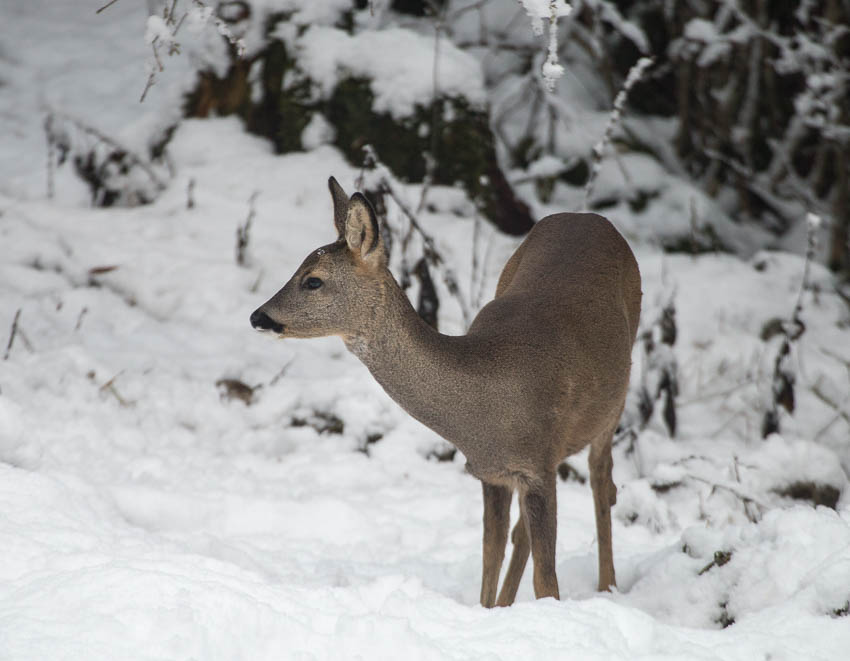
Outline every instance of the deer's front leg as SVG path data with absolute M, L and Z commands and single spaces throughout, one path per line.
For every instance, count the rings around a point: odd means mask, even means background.
M 556 492 L 555 473 L 551 472 L 544 475 L 542 479 L 522 485 L 520 489 L 520 502 L 522 513 L 530 543 L 533 562 L 533 581 L 536 598 L 553 597 L 559 600 L 559 591 L 555 566 L 556 530 Z
M 482 606 L 489 608 L 494 606 L 498 587 L 498 580 L 504 556 L 509 526 L 510 506 L 512 491 L 505 487 L 492 485 L 482 481 L 484 510 L 483 521 L 483 566 L 480 602 Z

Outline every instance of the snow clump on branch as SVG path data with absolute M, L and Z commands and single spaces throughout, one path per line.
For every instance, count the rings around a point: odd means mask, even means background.
M 549 40 L 547 57 L 542 67 L 542 78 L 548 91 L 553 91 L 557 80 L 563 76 L 564 68 L 558 61 L 557 19 L 562 16 L 569 16 L 573 8 L 563 0 L 520 0 L 531 20 L 532 31 L 538 36 L 543 35 L 543 20 L 548 18 L 549 26 Z

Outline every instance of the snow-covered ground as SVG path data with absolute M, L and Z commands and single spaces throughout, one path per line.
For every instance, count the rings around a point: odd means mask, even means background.
M 644 278 L 644 322 L 650 324 L 673 295 L 679 333 L 674 349 L 680 372 L 678 438 L 670 439 L 657 419 L 633 442 L 616 446 L 614 542 L 619 592 L 595 594 L 596 548 L 590 487 L 574 479 L 558 483 L 558 570 L 562 601 L 534 601 L 529 571 L 513 608 L 488 610 L 479 607 L 481 486 L 463 470 L 463 457 L 440 463 L 427 456 L 442 441 L 398 409 L 338 339 L 276 342 L 249 329 L 248 315 L 286 280 L 309 250 L 334 238 L 326 179 L 332 173 L 352 192 L 357 174 L 331 146 L 280 157 L 231 118 L 181 123 L 169 148 L 175 175 L 155 204 L 133 208 L 89 209 L 86 191 L 66 167 L 57 170 L 55 199 L 45 199 L 44 107 L 50 106 L 131 143 L 168 113 L 183 83 L 180 60 L 173 58 L 143 106 L 136 102 L 145 80 L 144 4 L 125 0 L 97 17 L 94 3 L 0 0 L 0 254 L 0 352 L 5 350 L 15 313 L 21 311 L 9 357 L 0 364 L 0 659 L 762 659 L 844 659 L 850 646 L 850 450 L 848 421 L 823 400 L 848 408 L 850 341 L 847 306 L 832 292 L 828 272 L 815 267 L 804 310 L 806 328 L 793 353 L 798 373 L 796 413 L 781 419 L 783 435 L 761 441 L 759 429 L 779 338 L 759 339 L 764 323 L 790 315 L 799 289 L 803 261 L 795 255 L 762 252 L 750 258 L 664 256 L 648 243 L 633 241 Z M 451 213 L 455 192 L 436 189 L 433 211 L 423 217 L 465 284 L 475 223 Z M 835 511 L 782 495 L 797 481 L 832 487 L 842 494 Z M 245 221 L 253 193 L 258 192 L 246 267 L 234 261 L 235 227 Z M 495 236 L 486 269 L 488 293 L 515 242 Z M 645 219 L 617 206 L 609 215 L 633 240 Z M 461 331 L 460 313 L 445 295 L 441 323 L 449 332 Z M 635 384 L 642 378 L 643 356 L 635 349 Z M 586 473 L 583 455 L 570 460 L 580 476 Z M 195 207 L 185 204 L 191 179 Z

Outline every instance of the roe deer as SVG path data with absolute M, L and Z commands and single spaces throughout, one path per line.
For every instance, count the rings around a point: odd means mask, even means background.
M 559 597 L 555 560 L 556 538 L 556 468 L 561 460 L 589 445 L 589 467 L 598 539 L 598 590 L 616 586 L 612 549 L 610 509 L 617 499 L 612 476 L 612 438 L 624 406 L 642 297 L 639 269 L 628 244 L 608 220 L 593 213 L 560 213 L 540 220 L 508 261 L 500 277 L 494 300 L 481 309 L 465 336 L 446 336 L 422 321 L 391 274 L 374 210 L 362 194 L 356 193 L 349 199 L 334 178 L 329 178 L 338 240 L 312 252 L 282 289 L 250 316 L 252 327 L 287 337 L 340 336 L 349 350 L 364 363 L 388 394 L 414 417 L 454 444 L 467 457 L 467 470 L 483 483 L 483 570 L 480 600 L 484 607 L 512 604 L 531 551 L 535 597 Z M 512 534 L 513 552 L 498 600 L 497 589 L 507 541 L 512 491 L 519 491 L 520 516 Z

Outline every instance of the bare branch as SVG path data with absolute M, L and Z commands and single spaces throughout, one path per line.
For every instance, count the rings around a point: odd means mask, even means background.
M 21 307 L 16 312 L 12 323 L 10 335 L 4 356 L 3 361 L 8 360 L 17 332 L 18 328 L 18 323 L 21 313 Z
M 249 211 L 245 223 L 241 225 L 237 226 L 236 237 L 236 263 L 240 266 L 246 266 L 246 253 L 250 238 L 250 230 L 255 214 L 255 203 L 260 191 L 256 191 L 249 197 Z
M 95 14 L 99 14 L 117 2 L 119 1 L 117 0 L 110 0 L 108 3 L 96 10 Z
M 623 110 L 629 92 L 633 86 L 653 63 L 654 59 L 650 57 L 642 57 L 630 70 L 622 87 L 615 98 L 613 109 L 609 116 L 603 136 L 599 142 L 593 147 L 593 161 L 590 174 L 585 188 L 584 205 L 586 209 L 589 204 L 595 181 L 601 168 L 601 162 L 606 148 L 611 139 L 614 129 L 620 122 Z
M 123 374 L 123 370 L 116 374 L 99 388 L 99 392 L 107 392 L 113 395 L 122 407 L 130 407 L 134 403 L 126 401 L 119 393 L 115 386 L 116 379 Z
M 714 481 L 692 474 L 686 474 L 683 478 L 689 479 L 711 486 L 713 490 L 720 489 L 727 491 L 739 499 L 745 504 L 753 504 L 763 511 L 768 509 L 767 505 L 756 498 L 731 485 Z M 748 517 L 753 519 L 748 510 Z
M 428 263 L 435 267 L 440 273 L 443 281 L 448 291 L 459 303 L 464 322 L 468 326 L 471 321 L 471 316 L 468 303 L 461 294 L 456 275 L 451 268 L 446 265 L 440 253 L 432 236 L 426 232 L 419 221 L 417 216 L 400 196 L 393 183 L 392 175 L 386 166 L 380 161 L 374 148 L 370 144 L 363 147 L 365 153 L 364 166 L 358 186 L 362 186 L 365 168 L 369 167 L 377 171 L 378 175 L 377 184 L 381 192 L 390 196 L 410 223 L 412 230 L 416 231 L 420 236 L 424 245 L 424 256 Z
M 295 361 L 294 357 L 289 360 L 275 376 L 266 384 L 270 387 L 275 385 L 286 373 L 290 367 Z M 261 383 L 257 388 L 263 387 Z
M 83 320 L 85 316 L 88 312 L 88 308 L 84 306 L 79 313 L 77 321 L 75 325 L 74 331 L 76 332 L 80 330 Z
M 55 176 L 55 154 L 56 140 L 54 134 L 53 124 L 54 118 L 52 113 L 48 113 L 45 119 L 44 127 L 47 141 L 47 195 L 48 199 L 53 199 L 55 191 L 54 174 Z

